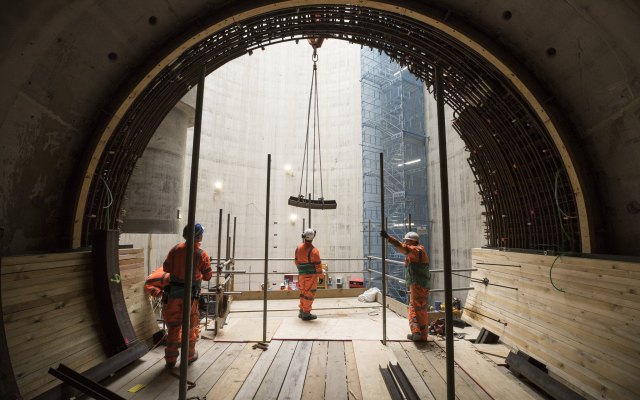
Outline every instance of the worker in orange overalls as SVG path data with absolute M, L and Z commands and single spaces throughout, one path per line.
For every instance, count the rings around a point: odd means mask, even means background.
M 380 234 L 383 238 L 387 239 L 397 250 L 405 255 L 405 272 L 406 282 L 410 292 L 410 300 L 408 309 L 409 313 L 409 322 L 411 333 L 406 337 L 410 340 L 417 341 L 426 341 L 428 336 L 428 324 L 427 301 L 430 284 L 429 258 L 424 247 L 419 242 L 419 235 L 415 232 L 408 232 L 404 238 L 404 244 L 397 239 L 388 235 L 386 231 L 382 230 Z
M 170 280 L 167 304 L 163 308 L 163 317 L 167 326 L 167 345 L 165 349 L 165 360 L 167 368 L 173 368 L 177 361 L 181 344 L 181 334 L 184 287 L 184 282 L 187 252 L 186 241 L 177 245 L 170 250 L 163 265 L 163 271 L 170 274 Z M 204 250 L 200 248 L 204 230 L 201 224 L 195 224 L 193 268 L 193 278 L 192 287 L 186 289 L 191 291 L 191 304 L 189 340 L 189 350 L 188 363 L 190 364 L 198 358 L 198 354 L 194 348 L 199 334 L 199 313 L 198 308 L 200 288 L 202 280 L 209 281 L 213 275 L 209 256 Z M 183 235 L 186 239 L 188 232 L 188 226 L 184 226 Z
M 313 320 L 318 317 L 311 313 L 313 303 L 318 282 L 317 274 L 322 273 L 321 260 L 319 251 L 311 244 L 316 234 L 315 230 L 311 229 L 306 229 L 302 235 L 303 241 L 295 250 L 295 263 L 298 269 L 299 278 L 298 283 L 300 294 L 299 312 L 298 317 L 305 321 Z
M 163 267 L 159 267 L 151 273 L 146 279 L 144 286 L 144 289 L 147 294 L 153 297 L 160 297 L 165 289 L 167 288 L 170 282 L 170 274 L 163 271 Z

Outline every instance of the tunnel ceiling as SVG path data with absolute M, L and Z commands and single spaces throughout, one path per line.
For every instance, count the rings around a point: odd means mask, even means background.
M 94 176 L 80 195 L 79 207 L 86 206 L 82 212 L 82 244 L 90 244 L 92 231 L 97 228 L 118 228 L 122 221 L 118 217 L 126 187 L 134 167 L 164 116 L 196 83 L 204 68 L 207 74 L 233 59 L 274 44 L 315 36 L 348 41 L 356 45 L 370 47 L 387 54 L 422 80 L 433 93 L 435 65 L 444 69 L 445 102 L 454 110 L 454 127 L 466 145 L 469 164 L 474 174 L 485 210 L 486 235 L 489 246 L 558 251 L 588 251 L 590 246 L 587 217 L 576 194 L 582 192 L 569 157 L 559 151 L 558 138 L 550 136 L 549 121 L 543 121 L 519 87 L 484 56 L 444 31 L 412 18 L 384 10 L 342 5 L 318 5 L 281 9 L 234 21 L 204 38 L 178 55 L 156 75 L 133 100 L 116 124 L 112 120 L 107 142 L 93 171 L 90 166 L 86 176 Z M 113 207 L 104 207 L 112 198 Z

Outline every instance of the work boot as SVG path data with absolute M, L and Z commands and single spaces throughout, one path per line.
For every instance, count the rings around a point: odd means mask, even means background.
M 199 355 L 197 351 L 196 351 L 192 358 L 188 360 L 188 365 L 190 365 L 198 359 Z
M 176 363 L 175 361 L 173 362 L 166 362 L 165 367 L 165 368 L 169 369 L 173 369 L 175 367 Z
M 412 333 L 407 335 L 407 339 L 417 342 L 422 341 L 427 341 L 427 337 L 423 337 L 420 333 Z
M 309 313 L 305 313 L 303 312 L 300 318 L 305 321 L 313 320 L 317 319 L 317 316 L 313 314 Z
M 298 318 L 302 318 L 303 314 L 302 310 L 299 310 L 298 317 Z

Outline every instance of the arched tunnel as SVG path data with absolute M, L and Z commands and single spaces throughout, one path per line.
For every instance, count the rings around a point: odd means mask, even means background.
M 2 163 L 1 251 L 4 258 L 42 253 L 67 252 L 90 248 L 96 228 L 119 229 L 122 219 L 105 214 L 105 199 L 112 195 L 115 210 L 120 210 L 133 170 L 163 118 L 196 85 L 203 70 L 207 75 L 230 61 L 268 46 L 315 37 L 339 40 L 383 52 L 422 80 L 429 92 L 434 93 L 436 67 L 443 69 L 444 101 L 454 112 L 453 127 L 465 144 L 470 168 L 482 200 L 488 248 L 508 247 L 530 252 L 561 252 L 621 257 L 637 262 L 640 251 L 640 102 L 640 51 L 634 38 L 640 37 L 640 6 L 631 1 L 595 2 L 573 0 L 561 2 L 485 1 L 211 1 L 73 2 L 12 3 L 3 10 L 0 71 L 4 85 L 0 99 L 0 143 Z M 15 377 L 3 372 L 3 391 L 15 391 Z M 9 349 L 5 343 L 1 360 L 8 360 Z

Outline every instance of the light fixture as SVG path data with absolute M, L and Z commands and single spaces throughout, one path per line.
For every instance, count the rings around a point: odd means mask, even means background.
M 398 167 L 400 167 L 404 165 L 408 165 L 416 163 L 421 161 L 421 159 L 414 159 L 416 160 L 409 161 L 404 163 L 398 164 Z
M 214 191 L 218 192 L 222 191 L 223 185 L 222 181 L 215 181 L 214 184 Z
M 293 176 L 293 170 L 291 165 L 289 164 L 285 164 L 284 166 L 284 170 L 287 175 L 289 176 Z
M 291 224 L 295 224 L 295 221 L 296 223 L 298 217 L 297 214 L 290 214 L 289 219 L 289 220 Z

